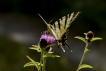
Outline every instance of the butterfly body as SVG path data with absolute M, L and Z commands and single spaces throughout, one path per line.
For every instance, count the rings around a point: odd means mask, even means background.
M 79 13 L 79 11 L 74 17 L 74 13 L 75 12 L 71 13 L 70 17 L 69 14 L 66 16 L 64 16 L 57 21 L 52 25 L 47 23 L 42 17 L 39 13 L 39 15 L 43 20 L 47 26 L 48 31 L 54 36 L 58 44 L 58 47 L 61 47 L 65 53 L 65 49 L 64 51 L 63 47 L 67 46 L 65 47 L 68 47 L 71 52 L 72 52 L 72 51 L 68 45 L 67 42 L 67 38 L 69 31 L 70 24 L 75 20 Z

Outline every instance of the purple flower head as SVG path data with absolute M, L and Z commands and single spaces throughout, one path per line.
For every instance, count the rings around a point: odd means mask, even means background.
M 40 40 L 45 39 L 48 45 L 49 44 L 50 44 L 54 42 L 55 40 L 55 38 L 50 34 L 46 31 L 42 33 L 41 36 Z
M 41 43 L 39 43 L 41 48 L 45 47 L 49 44 L 52 44 L 55 40 L 55 38 L 50 34 L 46 31 L 45 30 L 42 34 L 41 32 L 40 42 Z

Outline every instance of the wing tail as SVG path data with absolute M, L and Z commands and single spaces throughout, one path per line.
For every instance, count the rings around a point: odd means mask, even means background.
M 65 47 L 66 45 L 68 49 L 72 52 L 73 52 L 71 48 L 69 47 L 70 46 L 66 44 Z
M 65 49 L 60 45 L 58 45 L 58 48 L 61 47 L 63 51 L 64 53 L 65 51 Z

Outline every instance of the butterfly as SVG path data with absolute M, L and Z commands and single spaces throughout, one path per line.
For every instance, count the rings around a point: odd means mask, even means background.
M 66 16 L 64 16 L 58 20 L 52 25 L 46 22 L 40 14 L 37 14 L 40 16 L 47 26 L 47 29 L 49 32 L 50 33 L 54 36 L 58 44 L 58 47 L 61 47 L 63 51 L 64 53 L 65 51 L 63 47 L 66 47 L 64 46 L 68 47 L 68 48 L 72 53 L 72 51 L 68 44 L 67 43 L 67 37 L 69 32 L 69 28 L 72 22 L 76 19 L 80 12 L 77 12 L 75 15 L 74 12 L 72 12 L 70 16 L 69 14 Z

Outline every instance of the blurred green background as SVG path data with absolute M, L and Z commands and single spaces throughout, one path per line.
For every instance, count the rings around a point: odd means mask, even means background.
M 85 44 L 81 41 L 74 38 L 76 36 L 80 36 L 84 37 L 84 34 L 82 33 L 85 33 L 89 31 L 93 31 L 95 33 L 95 37 L 101 37 L 104 39 L 101 41 L 96 41 L 91 44 L 90 48 L 90 52 L 87 54 L 85 59 L 84 62 L 91 65 L 95 68 L 91 69 L 83 69 L 80 71 L 106 71 L 106 55 L 105 57 L 106 51 L 106 1 L 104 0 L 0 0 L 0 71 L 36 71 L 38 70 L 34 67 L 27 67 L 25 68 L 23 67 L 25 63 L 26 63 L 30 61 L 26 58 L 26 55 L 28 55 L 33 59 L 37 61 L 39 61 L 40 54 L 33 50 L 29 50 L 28 47 L 30 47 L 32 45 L 36 45 L 38 42 L 42 31 L 46 30 L 46 26 L 42 20 L 38 15 L 39 12 L 47 22 L 50 22 L 51 19 L 53 19 L 52 24 L 57 20 L 63 16 L 69 14 L 70 14 L 73 12 L 77 13 L 76 12 L 80 11 L 81 13 L 78 17 L 73 23 L 70 27 L 70 32 L 68 36 L 68 43 L 71 48 L 73 51 L 73 53 L 72 53 L 66 48 L 65 47 L 66 52 L 64 53 L 61 48 L 57 48 L 57 46 L 54 46 L 53 49 L 54 53 L 59 55 L 62 57 L 53 59 L 54 58 L 48 58 L 47 60 L 46 71 L 76 71 L 77 68 L 81 58 Z

